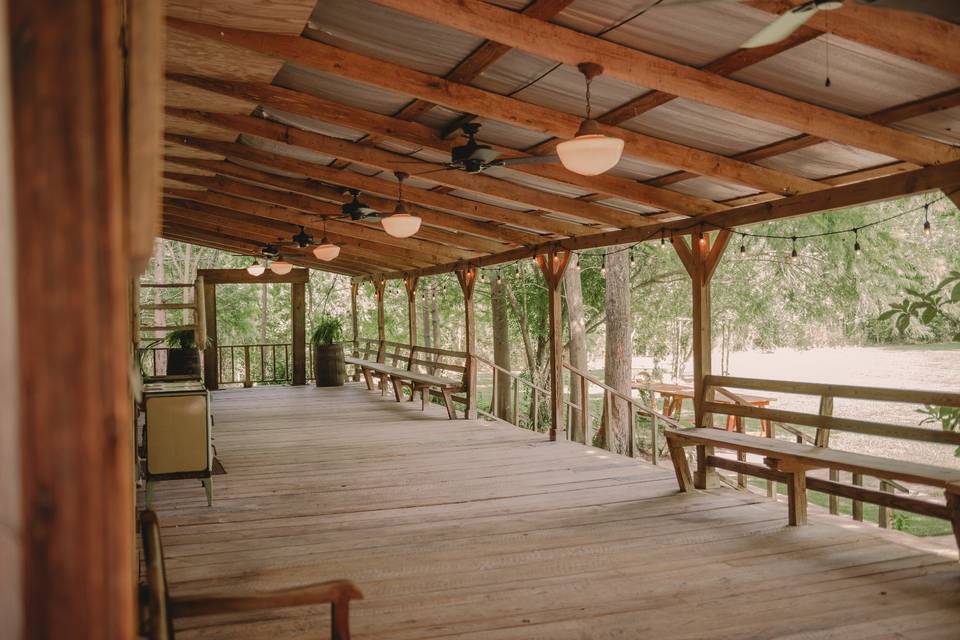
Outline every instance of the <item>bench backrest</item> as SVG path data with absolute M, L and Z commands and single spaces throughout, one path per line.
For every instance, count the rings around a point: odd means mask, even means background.
M 402 369 L 448 378 L 464 386 L 467 372 L 467 356 L 466 352 L 419 346 L 413 348 L 408 344 L 389 341 L 380 341 L 376 339 L 365 338 L 359 340 L 356 349 L 361 359 L 376 361 L 379 354 L 381 362 Z
M 704 400 L 703 412 L 753 418 L 773 422 L 818 428 L 817 445 L 827 446 L 830 430 L 851 432 L 893 438 L 960 446 L 960 433 L 942 430 L 833 416 L 833 399 L 839 398 L 952 407 L 960 407 L 960 394 L 941 391 L 907 390 L 859 386 L 769 380 L 711 375 L 704 378 L 707 399 L 713 394 L 714 400 Z M 738 402 L 738 390 L 757 391 L 818 396 L 821 400 L 818 413 L 788 411 L 771 407 L 754 407 Z

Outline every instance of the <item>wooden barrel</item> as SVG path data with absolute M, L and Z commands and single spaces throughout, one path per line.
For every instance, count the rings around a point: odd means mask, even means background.
M 328 345 L 314 345 L 314 356 L 313 361 L 316 386 L 320 387 L 341 386 L 345 384 L 346 376 L 343 348 L 340 343 Z

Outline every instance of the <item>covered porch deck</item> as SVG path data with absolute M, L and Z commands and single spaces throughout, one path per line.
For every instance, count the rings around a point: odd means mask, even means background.
M 228 474 L 214 477 L 217 499 L 209 509 L 195 481 L 167 482 L 157 489 L 155 503 L 163 530 L 169 577 L 174 594 L 286 587 L 342 577 L 354 581 L 366 596 L 353 609 L 352 622 L 356 638 L 750 638 L 954 638 L 960 621 L 960 579 L 955 548 L 812 513 L 810 527 L 786 527 L 786 508 L 757 495 L 725 489 L 679 494 L 671 467 L 652 465 L 499 423 L 449 419 L 435 404 L 422 413 L 418 403 L 397 403 L 353 383 L 340 388 L 274 387 L 217 391 L 214 401 L 216 448 Z M 178 638 L 325 638 L 327 609 L 296 609 L 178 622 Z

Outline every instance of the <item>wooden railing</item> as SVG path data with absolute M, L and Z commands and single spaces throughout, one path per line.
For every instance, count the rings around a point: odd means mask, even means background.
M 217 345 L 219 367 L 218 376 L 218 383 L 222 385 L 229 384 L 242 384 L 245 388 L 257 384 L 268 384 L 289 383 L 292 378 L 292 343 L 266 343 L 264 344 L 232 345 Z M 308 348 L 306 352 L 307 370 L 307 378 L 311 378 L 313 373 L 312 358 L 312 349 Z
M 641 400 L 620 392 L 587 373 L 580 370 L 565 362 L 563 366 L 570 374 L 570 388 L 579 387 L 581 401 L 579 410 L 580 432 L 583 436 L 583 444 L 592 445 L 593 437 L 593 425 L 590 413 L 590 386 L 599 387 L 603 392 L 603 399 L 600 426 L 603 444 L 606 449 L 613 451 L 612 424 L 610 418 L 613 412 L 613 404 L 619 401 L 627 404 L 629 416 L 626 438 L 626 449 L 623 453 L 630 457 L 636 457 L 638 448 L 637 443 L 637 416 L 642 415 L 649 417 L 649 449 L 648 454 L 654 465 L 659 463 L 661 438 L 659 434 L 662 426 L 667 425 L 676 428 L 685 428 L 679 422 L 657 411 L 651 400 L 650 407 Z
M 711 426 L 711 414 L 736 416 L 737 430 L 743 432 L 745 417 L 768 422 L 770 426 L 765 435 L 775 439 L 777 429 L 784 430 L 799 441 L 828 448 L 831 430 L 941 444 L 960 446 L 960 433 L 833 416 L 834 398 L 955 407 L 960 407 L 960 394 L 940 391 L 906 390 L 860 386 L 783 381 L 724 376 L 705 376 L 704 381 L 707 400 L 703 403 L 704 426 Z M 752 406 L 731 389 L 784 393 L 819 397 L 819 407 L 816 414 Z M 909 488 L 894 480 L 879 478 L 880 491 L 889 493 L 900 492 L 909 493 Z M 829 482 L 819 489 L 817 479 L 807 479 L 808 488 L 829 493 L 829 485 L 840 481 L 840 471 L 829 470 Z M 889 527 L 892 511 L 881 504 L 878 510 L 878 526 Z M 851 498 L 852 519 L 863 521 L 863 509 L 861 500 Z M 838 495 L 828 494 L 830 514 L 839 515 Z M 851 483 L 857 487 L 864 486 L 864 474 L 851 473 Z M 767 480 L 768 496 L 776 497 L 776 483 Z M 813 436 L 796 427 L 803 427 L 816 430 Z M 740 473 L 737 483 L 743 486 L 743 477 Z M 718 395 L 726 398 L 727 402 L 719 402 Z
M 483 357 L 477 356 L 478 365 L 489 369 L 491 374 L 491 395 L 488 410 L 478 405 L 478 414 L 491 419 L 500 419 L 520 427 L 540 432 L 541 422 L 540 401 L 550 398 L 550 392 L 518 374 L 508 370 Z M 499 400 L 505 392 L 510 396 L 510 409 L 506 414 L 498 411 Z M 509 380 L 507 389 L 502 389 L 500 380 L 501 376 L 507 376 Z M 580 409 L 575 405 L 568 401 L 563 402 L 569 408 Z

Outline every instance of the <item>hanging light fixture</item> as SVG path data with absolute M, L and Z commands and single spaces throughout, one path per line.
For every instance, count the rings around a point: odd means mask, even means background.
M 402 199 L 402 190 L 403 182 L 410 174 L 398 171 L 395 175 L 398 181 L 398 201 L 392 214 L 382 219 L 382 224 L 386 233 L 392 237 L 401 238 L 406 238 L 412 236 L 418 232 L 422 223 L 422 219 L 418 216 L 408 213 Z
M 251 276 L 257 277 L 261 275 L 265 272 L 266 268 L 264 265 L 258 262 L 255 262 L 246 268 L 246 270 Z
M 590 87 L 592 80 L 603 72 L 603 68 L 600 64 L 586 62 L 578 64 L 578 70 L 584 75 L 586 82 L 586 118 L 582 121 L 575 138 L 558 144 L 556 150 L 562 164 L 568 170 L 581 175 L 598 175 L 614 167 L 620 160 L 624 146 L 624 140 L 603 134 L 597 121 L 591 118 L 591 98 Z
M 323 233 L 321 241 L 313 250 L 313 253 L 316 258 L 323 261 L 331 261 L 339 256 L 341 248 L 337 245 L 331 243 L 326 236 L 325 229 L 326 220 L 324 217 L 323 224 Z
M 274 273 L 278 275 L 285 275 L 289 273 L 293 268 L 292 264 L 280 258 L 271 263 L 270 270 Z

